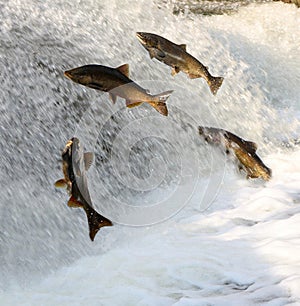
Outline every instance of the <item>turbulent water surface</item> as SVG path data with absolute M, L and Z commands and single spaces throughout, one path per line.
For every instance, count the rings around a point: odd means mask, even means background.
M 300 152 L 299 147 L 300 121 L 300 11 L 295 6 L 282 3 L 257 3 L 239 7 L 234 14 L 208 16 L 182 13 L 174 14 L 174 5 L 163 1 L 28 1 L 1 1 L 0 54 L 1 69 L 0 208 L 0 305 L 280 305 L 300 303 L 300 227 Z M 168 90 L 175 90 L 168 101 L 169 117 L 163 117 L 147 104 L 128 110 L 121 98 L 113 106 L 107 95 L 71 82 L 63 76 L 63 71 L 77 66 L 93 63 L 116 67 L 126 63 L 130 64 L 130 77 L 154 94 Z M 95 162 L 88 174 L 90 190 L 95 208 L 113 221 L 116 226 L 101 229 L 93 243 L 89 240 L 86 218 L 82 210 L 66 207 L 68 196 L 64 190 L 55 190 L 53 183 L 61 177 L 61 152 L 67 140 L 75 135 L 80 138 L 86 149 L 95 153 Z M 202 142 L 197 133 L 197 125 L 215 126 L 226 129 L 258 144 L 258 154 L 273 171 L 273 179 L 266 183 L 259 180 L 247 181 L 244 173 L 238 172 L 230 159 Z M 157 33 L 179 44 L 187 43 L 187 50 L 204 64 L 214 76 L 223 76 L 225 80 L 217 95 L 213 97 L 204 79 L 189 79 L 183 72 L 172 78 L 171 68 L 151 58 L 135 37 L 137 31 Z

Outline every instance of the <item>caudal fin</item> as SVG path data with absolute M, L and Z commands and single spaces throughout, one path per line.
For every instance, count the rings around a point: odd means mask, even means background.
M 151 106 L 155 108 L 159 113 L 165 116 L 168 116 L 168 109 L 166 105 L 166 103 L 162 102 L 148 102 Z
M 270 168 L 266 167 L 266 173 L 264 179 L 267 181 L 271 179 L 272 175 L 272 170 Z
M 174 91 L 172 90 L 168 91 L 152 96 L 154 97 L 154 101 L 152 102 L 166 102 L 166 101 L 172 93 Z
M 210 81 L 209 82 L 210 89 L 213 95 L 216 95 L 218 90 L 222 84 L 222 83 L 224 79 L 223 77 L 212 77 Z
M 149 102 L 148 103 L 153 107 L 160 113 L 165 116 L 168 116 L 168 109 L 165 102 L 169 97 L 172 94 L 173 90 L 171 90 L 153 96 L 153 101 Z
M 91 240 L 94 241 L 94 239 L 97 233 L 100 229 L 102 227 L 107 226 L 111 226 L 113 225 L 111 221 L 98 213 L 93 208 L 89 206 L 85 206 L 84 209 L 86 213 L 88 221 L 89 229 L 89 235 Z

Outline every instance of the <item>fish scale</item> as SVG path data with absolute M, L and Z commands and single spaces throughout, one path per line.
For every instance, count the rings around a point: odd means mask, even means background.
M 150 33 L 141 32 L 137 32 L 136 35 L 138 39 L 146 50 L 149 52 L 151 59 L 155 58 L 160 61 L 167 65 L 172 67 L 172 75 L 175 75 L 181 71 L 187 74 L 191 79 L 198 78 L 204 78 L 208 84 L 213 95 L 216 95 L 218 90 L 222 84 L 223 80 L 223 77 L 215 77 L 210 74 L 207 67 L 186 51 L 186 45 L 182 44 L 178 45 L 158 35 Z
M 126 106 L 130 108 L 138 106 L 143 103 L 146 102 L 158 111 L 161 115 L 168 116 L 168 110 L 165 102 L 169 97 L 173 91 L 171 90 L 155 95 L 151 95 L 143 88 L 129 78 L 129 66 L 127 63 L 116 68 L 113 68 L 100 65 L 86 65 L 63 72 L 65 76 L 75 82 L 88 87 L 109 93 L 110 98 L 114 104 L 117 96 L 126 99 Z

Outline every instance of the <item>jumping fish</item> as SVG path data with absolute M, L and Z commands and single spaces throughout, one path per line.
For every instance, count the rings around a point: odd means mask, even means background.
M 62 167 L 64 178 L 56 181 L 55 186 L 58 188 L 66 188 L 70 196 L 68 203 L 68 207 L 78 207 L 83 208 L 87 216 L 89 228 L 89 235 L 91 240 L 93 241 L 95 236 L 102 226 L 113 226 L 112 222 L 108 219 L 101 215 L 92 207 L 92 203 L 88 188 L 86 172 L 90 167 L 93 161 L 93 153 L 89 152 L 83 153 L 83 149 L 78 138 L 74 137 L 68 141 L 62 153 Z
M 258 156 L 256 153 L 257 149 L 257 144 L 253 142 L 244 140 L 236 135 L 228 131 L 221 129 L 209 127 L 203 127 L 199 126 L 199 133 L 208 143 L 212 144 L 216 144 L 221 146 L 225 148 L 227 154 L 233 152 L 237 159 L 239 165 L 239 169 L 243 169 L 247 174 L 247 178 L 261 178 L 267 181 L 271 179 L 272 173 L 271 169 L 266 166 Z
M 150 33 L 140 32 L 136 32 L 137 37 L 143 46 L 148 50 L 151 59 L 155 58 L 160 61 L 173 68 L 172 73 L 173 76 L 181 71 L 187 74 L 191 79 L 198 78 L 204 78 L 208 84 L 213 95 L 215 96 L 223 81 L 223 77 L 215 77 L 210 74 L 207 67 L 202 64 L 195 58 L 186 51 L 186 45 L 184 44 L 178 45 L 158 35 Z
M 75 82 L 88 87 L 106 92 L 109 92 L 109 96 L 114 104 L 118 96 L 125 99 L 127 107 L 135 107 L 145 102 L 149 104 L 153 107 L 160 113 L 166 117 L 168 114 L 168 110 L 165 102 L 173 91 L 168 91 L 155 95 L 151 95 L 143 88 L 129 78 L 129 64 L 125 64 L 117 68 L 113 68 L 100 65 L 86 65 L 63 72 L 65 76 Z

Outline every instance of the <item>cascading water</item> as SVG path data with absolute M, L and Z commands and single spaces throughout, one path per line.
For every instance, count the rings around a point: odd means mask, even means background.
M 300 63 L 300 11 L 294 6 L 281 3 L 255 4 L 241 8 L 233 15 L 208 16 L 188 14 L 174 15 L 170 4 L 142 1 L 12 1 L 1 3 L 0 52 L 1 71 L 0 106 L 1 130 L 0 249 L 0 304 L 7 305 L 141 305 L 203 305 L 229 303 L 239 305 L 259 301 L 276 300 L 275 304 L 297 301 L 299 294 L 293 289 L 299 281 L 291 282 L 292 272 L 272 271 L 267 264 L 274 263 L 267 255 L 289 245 L 268 234 L 285 227 L 286 216 L 293 216 L 288 237 L 281 236 L 291 243 L 295 233 L 299 200 L 297 165 L 289 167 L 299 157 L 300 109 L 299 105 Z M 116 67 L 128 62 L 130 69 L 130 78 L 154 94 L 172 89 L 173 93 L 168 101 L 169 117 L 163 117 L 146 104 L 129 110 L 121 98 L 112 106 L 107 94 L 75 84 L 63 76 L 64 70 L 93 63 Z M 93 243 L 89 239 L 86 219 L 82 210 L 67 207 L 67 193 L 54 188 L 54 182 L 61 177 L 61 153 L 66 141 L 77 134 L 87 150 L 95 153 L 95 163 L 88 174 L 90 189 L 95 208 L 116 222 L 114 227 L 101 229 Z M 258 153 L 274 171 L 274 180 L 266 184 L 246 181 L 222 155 L 203 143 L 197 134 L 197 125 L 215 126 L 226 129 L 258 144 Z M 135 36 L 136 31 L 157 33 L 179 44 L 186 43 L 188 51 L 208 67 L 212 75 L 224 76 L 225 80 L 217 95 L 213 97 L 204 79 L 190 79 L 182 73 L 172 78 L 170 67 L 150 58 Z M 268 242 L 274 247 L 253 255 L 252 248 Z M 299 268 L 299 261 L 281 262 Z M 242 295 L 249 287 L 254 288 L 247 297 Z M 257 294 L 259 286 L 270 289 Z M 282 287 L 275 284 L 283 280 Z

